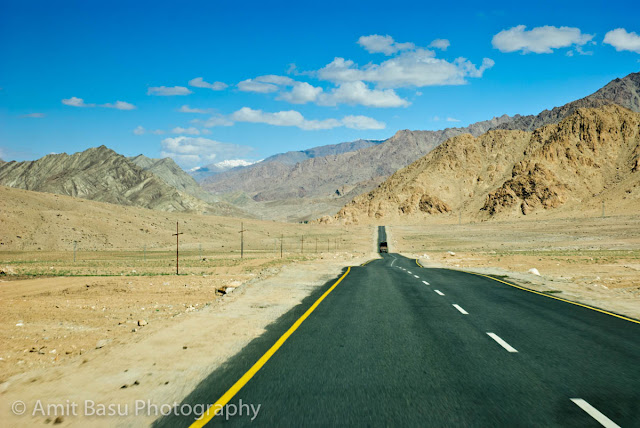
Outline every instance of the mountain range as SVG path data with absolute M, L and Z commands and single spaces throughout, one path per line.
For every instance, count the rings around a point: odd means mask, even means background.
M 353 151 L 303 159 L 304 155 L 275 155 L 269 162 L 265 161 L 243 168 L 236 168 L 204 179 L 200 182 L 204 189 L 214 194 L 245 194 L 244 201 L 252 199 L 264 205 L 254 205 L 254 209 L 259 210 L 266 206 L 281 206 L 288 210 L 292 207 L 302 205 L 305 199 L 308 206 L 313 206 L 314 201 L 318 202 L 318 209 L 300 213 L 298 220 L 307 219 L 325 214 L 332 214 L 358 194 L 369 192 L 396 171 L 419 159 L 448 139 L 460 135 L 467 134 L 476 137 L 492 129 L 531 131 L 541 126 L 557 123 L 580 108 L 617 104 L 636 112 L 640 110 L 640 73 L 633 73 L 621 79 L 616 79 L 594 93 L 584 98 L 550 110 L 546 110 L 537 115 L 525 116 L 517 115 L 510 117 L 506 115 L 486 121 L 478 122 L 464 128 L 449 128 L 438 131 L 417 131 L 401 130 L 388 140 Z
M 459 213 L 472 220 L 519 217 L 560 209 L 574 213 L 597 212 L 602 201 L 616 207 L 617 212 L 637 212 L 640 200 L 640 114 L 616 105 L 606 105 L 599 108 L 579 108 L 558 123 L 544 126 L 532 131 L 495 129 L 477 137 L 467 134 L 450 139 L 424 157 L 395 173 L 373 191 L 360 195 L 338 212 L 334 219 L 326 217 L 323 221 L 339 220 L 345 223 L 406 222 L 423 222 L 426 218 L 441 217 Z
M 54 193 L 127 206 L 135 206 L 164 211 L 183 211 L 230 216 L 248 216 L 245 212 L 225 202 L 212 203 L 213 198 L 210 194 L 205 201 L 197 196 L 204 193 L 195 182 L 170 159 L 155 160 L 141 156 L 129 159 L 103 146 L 70 155 L 66 154 L 51 154 L 34 161 L 17 162 L 13 161 L 0 164 L 0 185 L 42 192 Z

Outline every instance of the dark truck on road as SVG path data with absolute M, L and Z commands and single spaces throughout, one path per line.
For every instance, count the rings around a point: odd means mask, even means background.
M 388 247 L 387 242 L 380 242 L 379 247 L 379 252 L 382 253 L 388 253 Z

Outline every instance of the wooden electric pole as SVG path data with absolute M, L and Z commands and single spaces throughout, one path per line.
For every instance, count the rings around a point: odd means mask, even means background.
M 176 234 L 171 235 L 176 237 L 176 275 L 179 275 L 179 235 L 184 234 L 179 232 L 178 227 L 178 222 L 176 222 Z
M 244 241 L 243 237 L 244 233 L 245 230 L 243 226 L 243 222 L 241 222 L 241 229 L 239 233 L 241 234 L 241 258 L 243 258 L 244 246 Z

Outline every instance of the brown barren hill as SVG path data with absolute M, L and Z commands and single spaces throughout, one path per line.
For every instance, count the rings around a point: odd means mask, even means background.
M 425 157 L 398 171 L 376 189 L 354 199 L 333 218 L 346 223 L 380 222 L 417 222 L 440 215 L 462 213 L 468 218 L 480 220 L 528 215 L 541 212 L 550 213 L 560 210 L 563 214 L 594 207 L 603 201 L 621 211 L 632 211 L 640 201 L 640 114 L 615 105 L 610 105 L 595 109 L 580 109 L 557 124 L 544 126 L 533 132 L 506 130 L 490 131 L 476 138 L 468 134 L 451 138 Z M 333 221 L 327 217 L 321 221 Z

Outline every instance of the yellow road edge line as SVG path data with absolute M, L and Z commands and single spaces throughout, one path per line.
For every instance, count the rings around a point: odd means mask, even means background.
M 597 308 L 587 305 L 575 302 L 533 290 L 503 281 L 494 277 L 482 274 L 466 271 L 460 271 L 462 272 L 491 279 L 498 282 L 526 291 L 543 296 L 568 303 L 602 313 L 634 323 L 640 324 L 640 321 L 620 315 Z
M 360 265 L 360 266 L 364 266 L 376 260 L 380 260 L 378 259 L 372 259 L 370 260 L 365 262 Z
M 315 302 L 275 343 L 261 358 L 202 415 L 190 425 L 190 428 L 202 428 L 233 398 L 266 363 L 284 343 L 299 327 L 302 323 L 336 287 L 350 272 L 351 267 L 348 267 L 346 272 L 321 296 Z
M 415 259 L 416 264 L 421 268 L 424 268 L 424 266 L 423 266 L 419 263 L 418 259 Z

